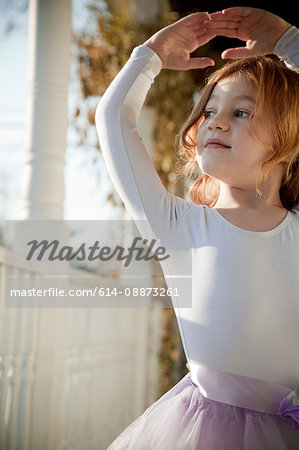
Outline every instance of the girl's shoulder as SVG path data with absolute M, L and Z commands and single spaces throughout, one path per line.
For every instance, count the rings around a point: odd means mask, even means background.
M 290 210 L 290 212 L 294 214 L 296 218 L 299 218 L 299 206 L 297 206 L 297 207 Z
M 200 221 L 203 229 L 212 231 L 214 235 L 218 232 L 222 237 L 224 228 L 231 231 L 234 235 L 238 234 L 252 238 L 269 237 L 274 236 L 287 227 L 291 227 L 293 230 L 296 243 L 299 238 L 299 206 L 288 211 L 288 213 L 280 224 L 271 230 L 267 231 L 251 231 L 236 225 L 229 219 L 222 214 L 215 208 L 211 208 L 205 205 L 194 205 L 194 207 L 189 210 L 191 218 L 195 221 L 198 227 Z
M 298 207 L 291 209 L 290 212 L 292 215 L 292 219 L 291 224 L 293 224 L 293 226 L 299 233 L 299 207 Z

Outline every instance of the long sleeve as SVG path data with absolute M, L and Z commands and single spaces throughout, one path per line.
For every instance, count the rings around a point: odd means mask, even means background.
M 291 69 L 299 73 L 299 30 L 294 26 L 292 26 L 284 33 L 276 44 L 274 48 L 273 53 L 277 55 L 280 59 L 284 61 L 287 66 Z
M 134 221 L 144 221 L 149 225 L 151 234 L 161 241 L 174 231 L 191 204 L 166 190 L 159 177 L 149 156 L 137 129 L 137 121 L 149 88 L 160 71 L 162 66 L 160 58 L 153 50 L 146 46 L 140 45 L 134 49 L 128 61 L 110 85 L 99 102 L 96 112 L 96 126 L 102 153 L 110 176 L 117 191 Z

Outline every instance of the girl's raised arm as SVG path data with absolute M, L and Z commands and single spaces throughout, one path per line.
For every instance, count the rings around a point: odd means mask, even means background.
M 136 47 L 133 51 L 130 58 L 108 88 L 99 103 L 96 112 L 96 126 L 103 156 L 110 176 L 117 191 L 133 219 L 139 221 L 144 221 L 149 224 L 151 234 L 161 240 L 167 237 L 171 231 L 175 229 L 191 204 L 166 190 L 163 185 L 145 148 L 137 129 L 137 121 L 148 90 L 162 67 L 177 69 L 185 69 L 201 67 L 205 67 L 214 63 L 210 58 L 189 58 L 191 52 L 214 36 L 211 32 L 205 32 L 204 22 L 209 19 L 208 13 L 194 13 L 161 30 L 157 33 L 143 45 Z

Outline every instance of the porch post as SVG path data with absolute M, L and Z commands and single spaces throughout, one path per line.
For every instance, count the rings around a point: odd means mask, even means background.
M 68 87 L 70 75 L 71 25 L 71 0 L 30 0 L 29 11 L 28 92 L 25 137 L 25 165 L 21 219 L 33 220 L 63 220 L 65 189 L 64 174 L 68 118 Z M 61 448 L 65 432 L 63 428 L 64 418 L 63 411 L 65 400 L 65 357 L 67 345 L 68 319 L 69 311 L 62 308 L 40 308 L 19 319 L 22 324 L 27 316 L 27 326 L 34 326 L 35 334 L 30 348 L 26 350 L 34 356 L 34 373 L 32 377 L 32 391 L 30 397 L 30 415 L 28 419 L 30 426 L 30 442 L 28 448 L 49 450 Z M 48 227 L 36 231 L 36 239 L 50 228 L 54 234 L 57 227 L 48 223 Z M 30 232 L 30 221 L 22 227 L 21 237 L 24 241 L 25 225 Z M 16 233 L 15 244 L 18 251 L 18 238 L 20 233 Z M 42 281 L 37 278 L 36 285 L 41 287 Z
M 64 174 L 65 157 L 67 138 L 68 110 L 68 88 L 70 68 L 71 20 L 71 0 L 30 0 L 29 11 L 29 42 L 28 65 L 28 92 L 25 137 L 25 161 L 23 195 L 21 219 L 62 219 L 65 193 Z

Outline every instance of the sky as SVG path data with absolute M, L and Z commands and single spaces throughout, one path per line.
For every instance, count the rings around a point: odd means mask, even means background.
M 0 0 L 0 28 L 1 32 L 0 55 L 1 64 L 0 77 L 0 219 L 2 227 L 5 219 L 20 219 L 22 180 L 24 152 L 25 119 L 27 84 L 28 24 L 28 0 Z M 90 139 L 83 148 L 78 148 L 76 143 L 78 138 L 73 127 L 69 126 L 67 138 L 67 144 L 65 174 L 66 195 L 65 200 L 65 219 L 95 220 L 119 218 L 120 210 L 112 207 L 106 199 L 107 193 L 113 188 L 101 156 L 93 143 L 97 138 L 95 129 L 90 130 Z M 87 11 L 85 7 L 87 0 L 73 0 L 73 7 L 72 17 L 73 29 L 80 30 L 87 26 L 88 20 Z M 75 58 L 73 56 L 71 66 L 71 81 L 69 87 L 69 119 L 73 113 L 80 90 L 79 82 L 76 76 Z

